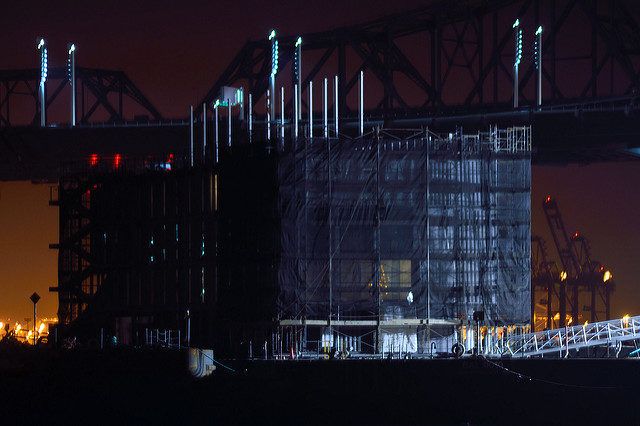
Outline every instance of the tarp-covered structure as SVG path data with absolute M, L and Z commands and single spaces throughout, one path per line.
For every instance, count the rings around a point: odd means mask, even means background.
M 467 136 L 461 132 L 442 136 L 423 131 L 404 135 L 379 131 L 354 139 L 329 139 L 319 138 L 299 140 L 293 149 L 283 152 L 279 160 L 278 172 L 281 221 L 281 252 L 278 276 L 278 315 L 280 320 L 383 321 L 398 319 L 436 319 L 471 320 L 474 312 L 483 311 L 486 325 L 521 324 L 530 322 L 530 221 L 531 153 L 530 128 L 493 129 Z

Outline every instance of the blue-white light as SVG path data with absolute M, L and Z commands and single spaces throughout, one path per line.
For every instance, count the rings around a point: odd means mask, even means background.
M 278 70 L 278 61 L 279 51 L 278 40 L 274 40 L 272 43 L 272 63 L 271 76 L 275 76 Z
M 39 84 L 44 85 L 47 79 L 48 73 L 48 55 L 47 48 L 43 48 L 41 55 L 41 80 Z
M 274 38 L 275 38 L 276 34 L 275 30 L 272 30 L 269 35 L 268 39 L 271 40 Z
M 519 28 L 517 32 L 516 43 L 516 51 L 515 66 L 518 66 L 521 61 L 522 57 L 523 50 L 522 45 L 522 29 Z
M 75 50 L 75 44 L 72 44 L 68 52 L 70 54 L 72 54 Z
M 519 24 L 519 19 L 516 19 L 516 20 L 513 25 L 512 28 L 514 28 L 518 27 L 520 23 Z
M 299 47 L 297 46 L 301 45 L 302 41 L 302 38 L 300 37 L 298 37 L 295 44 L 295 47 Z
M 541 26 L 539 26 L 535 33 L 535 35 L 540 35 L 538 34 L 542 33 L 543 27 Z

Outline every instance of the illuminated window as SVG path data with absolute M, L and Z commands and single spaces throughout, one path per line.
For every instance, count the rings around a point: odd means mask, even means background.
M 411 260 L 382 260 L 380 267 L 380 275 L 376 277 L 376 264 L 372 262 L 363 260 L 342 260 L 340 274 L 340 294 L 339 299 L 344 302 L 350 302 L 368 300 L 376 294 L 376 286 L 379 287 L 381 302 L 390 302 L 407 303 L 408 297 L 411 290 Z
M 411 290 L 411 260 L 382 260 L 380 278 L 380 289 L 381 301 L 386 302 L 402 302 L 407 303 L 407 299 L 408 295 Z

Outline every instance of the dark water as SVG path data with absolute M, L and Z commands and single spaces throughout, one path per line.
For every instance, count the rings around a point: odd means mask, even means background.
M 202 380 L 193 380 L 186 370 L 186 356 L 177 352 L 112 350 L 100 353 L 79 351 L 62 353 L 39 351 L 0 353 L 0 424 L 460 424 L 640 424 L 640 362 L 635 360 L 503 360 L 494 364 L 482 359 L 434 360 L 275 362 L 270 361 L 228 362 L 237 373 L 216 371 L 213 376 Z

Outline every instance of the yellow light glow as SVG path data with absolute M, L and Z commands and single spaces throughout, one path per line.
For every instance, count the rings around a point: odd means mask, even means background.
M 566 271 L 562 271 L 560 274 L 560 277 L 561 281 L 565 281 L 567 278 L 567 273 Z
M 19 324 L 17 324 L 16 328 L 16 332 L 20 330 L 21 329 L 21 325 Z
M 607 282 L 608 281 L 612 278 L 612 275 L 610 271 L 608 270 L 604 272 L 603 278 L 603 282 Z
M 627 325 L 628 325 L 630 318 L 629 314 L 626 314 L 622 319 L 624 324 Z
M 554 320 L 559 320 L 560 318 L 560 314 L 558 313 L 556 313 L 555 317 L 554 315 Z
M 43 323 L 42 322 L 38 330 L 39 335 L 41 332 L 42 334 L 42 332 L 44 329 L 45 328 L 45 324 Z

